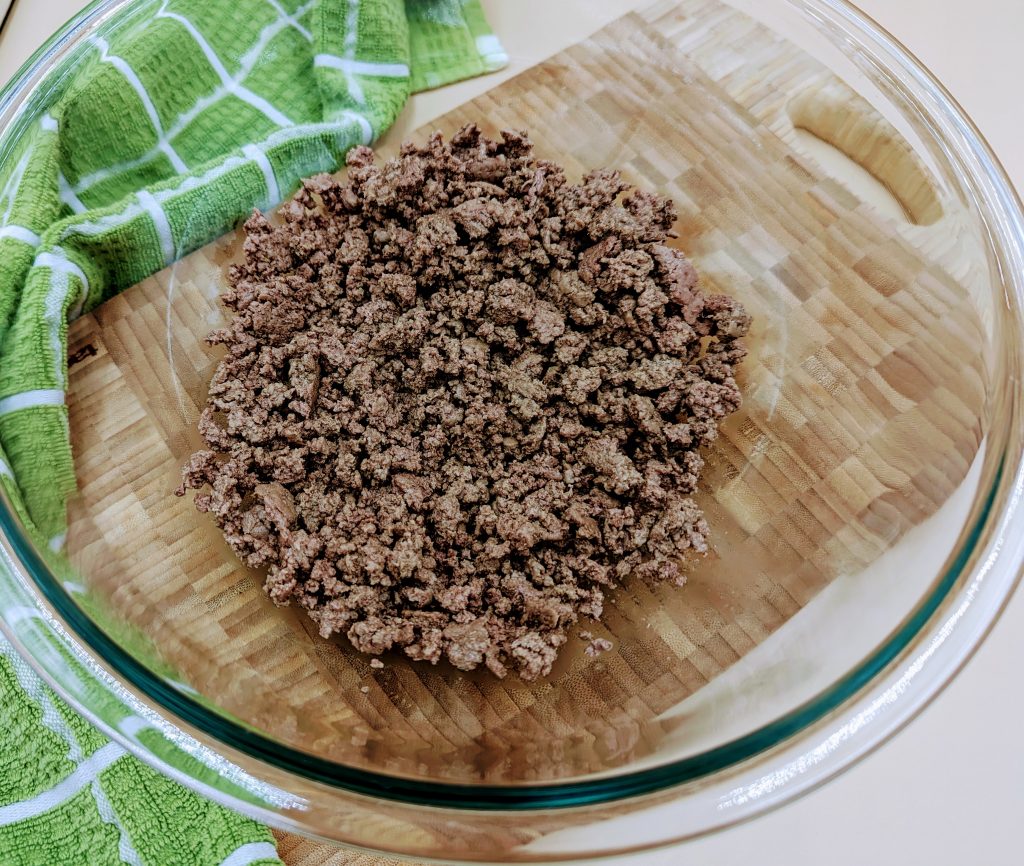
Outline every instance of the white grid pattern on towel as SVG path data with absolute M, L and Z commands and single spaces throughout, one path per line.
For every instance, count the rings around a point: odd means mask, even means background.
M 297 29 L 303 37 L 312 40 L 312 35 L 296 20 L 309 12 L 318 0 L 309 0 L 290 16 L 282 9 L 278 18 L 264 27 L 253 45 L 240 59 L 238 70 L 230 76 L 218 59 L 223 75 L 220 84 L 210 93 L 196 100 L 191 107 L 181 113 L 162 135 L 161 139 L 148 150 L 139 156 L 92 172 L 79 179 L 71 189 L 76 196 L 99 183 L 124 172 L 138 168 L 152 161 L 162 152 L 161 143 L 172 142 L 179 135 L 203 112 L 232 94 L 243 99 L 242 92 L 250 93 L 243 83 L 262 56 L 268 44 L 280 33 L 290 27 Z M 168 13 L 165 2 L 157 13 L 158 17 L 172 17 L 195 37 L 199 31 L 186 19 L 177 13 Z M 267 101 L 252 94 L 255 99 L 261 100 L 276 113 L 277 119 L 266 115 L 280 127 L 291 122 Z M 212 54 L 212 48 L 203 40 L 207 50 Z M 276 9 L 280 4 L 271 3 Z

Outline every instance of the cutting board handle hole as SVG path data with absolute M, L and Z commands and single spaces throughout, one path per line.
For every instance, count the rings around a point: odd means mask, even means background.
M 797 147 L 858 197 L 874 206 L 886 216 L 922 226 L 932 225 L 942 217 L 943 209 L 931 178 L 903 137 L 846 85 L 831 84 L 821 88 L 808 91 L 792 99 L 786 107 Z

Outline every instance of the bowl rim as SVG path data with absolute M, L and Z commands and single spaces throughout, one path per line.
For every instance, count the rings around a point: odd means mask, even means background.
M 1024 549 L 1024 515 L 1020 506 L 1024 477 L 1021 455 L 1021 409 L 1019 396 L 1007 394 L 1005 447 L 985 456 L 994 462 L 993 484 L 977 505 L 959 546 L 929 593 L 909 617 L 875 652 L 833 685 L 789 713 L 741 737 L 694 756 L 642 770 L 585 780 L 501 786 L 444 783 L 379 773 L 324 760 L 289 747 L 213 713 L 130 656 L 76 607 L 19 524 L 5 495 L 0 503 L 0 569 L 29 589 L 33 602 L 59 630 L 78 656 L 129 681 L 124 699 L 155 710 L 176 730 L 197 731 L 209 740 L 269 766 L 339 791 L 427 808 L 509 812 L 569 809 L 652 794 L 708 777 L 770 751 L 777 757 L 794 751 L 805 756 L 800 734 L 816 732 L 823 722 L 835 733 L 855 724 L 856 750 L 830 749 L 831 759 L 742 802 L 759 805 L 732 813 L 743 818 L 811 789 L 887 739 L 929 703 L 963 665 L 998 618 L 1019 578 Z M 932 101 L 917 107 L 925 116 L 943 120 L 947 133 L 956 134 L 967 158 L 966 177 L 991 213 L 1008 296 L 1008 321 L 1019 338 L 1024 289 L 1024 212 L 1007 176 L 976 127 L 946 90 L 893 36 L 845 0 L 784 0 L 825 31 L 857 33 L 865 65 L 904 75 L 895 85 Z M 95 0 L 42 45 L 0 92 L 0 117 L 25 103 L 32 82 L 60 48 L 76 44 L 83 32 L 138 0 Z M 106 723 L 80 701 L 28 650 L 5 611 L 0 628 L 64 699 L 141 759 L 154 763 L 151 752 Z M 216 791 L 223 804 L 280 825 L 282 814 Z M 914 699 L 880 721 L 876 701 L 905 694 L 914 680 Z M 764 778 L 765 769 L 753 767 L 750 779 Z M 179 781 L 191 784 L 188 772 Z M 293 828 L 311 832 L 297 822 Z

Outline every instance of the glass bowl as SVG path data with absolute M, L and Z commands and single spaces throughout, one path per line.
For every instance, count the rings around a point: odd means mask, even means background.
M 182 462 L 199 443 L 195 423 L 217 357 L 202 339 L 223 315 L 216 298 L 239 241 L 231 234 L 83 315 L 70 326 L 67 406 L 80 488 L 70 507 L 66 559 L 34 545 L 7 499 L 0 503 L 0 611 L 4 633 L 57 691 L 102 730 L 172 778 L 276 827 L 390 854 L 469 861 L 550 861 L 628 852 L 679 841 L 747 819 L 818 785 L 885 740 L 925 705 L 962 665 L 994 622 L 1018 579 L 1024 544 L 1021 383 L 1024 220 L 1018 199 L 984 141 L 949 95 L 893 38 L 842 0 L 686 0 L 656 3 L 599 30 L 551 11 L 550 29 L 568 28 L 565 53 L 512 58 L 523 74 L 504 83 L 483 79 L 419 99 L 381 144 L 392 151 L 419 121 L 449 131 L 466 121 L 529 128 L 541 153 L 576 171 L 605 164 L 677 200 L 679 241 L 709 287 L 741 298 L 755 318 L 742 377 L 745 402 L 709 453 L 700 496 L 713 532 L 713 549 L 679 590 L 630 583 L 613 595 L 595 635 L 611 638 L 614 649 L 593 659 L 573 640 L 548 679 L 530 684 L 391 659 L 378 671 L 343 641 L 323 641 L 303 615 L 273 607 L 206 518 L 173 494 Z M 71 22 L 29 61 L 0 98 L 0 159 L 5 160 L 82 61 L 91 39 L 149 8 L 131 0 L 100 0 Z

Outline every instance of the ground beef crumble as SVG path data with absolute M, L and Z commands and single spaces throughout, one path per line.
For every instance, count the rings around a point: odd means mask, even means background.
M 405 143 L 398 157 L 379 166 L 366 146 L 349 152 L 347 183 L 325 176 L 312 177 L 283 209 L 283 225 L 275 227 L 259 212 L 246 222 L 245 262 L 231 268 L 224 303 L 236 315 L 207 339 L 226 348 L 198 426 L 209 448 L 191 455 L 178 494 L 194 487 L 196 508 L 210 512 L 244 564 L 269 568 L 265 588 L 275 603 L 302 605 L 325 637 L 343 632 L 357 649 L 374 655 L 398 648 L 413 660 L 447 661 L 465 671 L 483 664 L 499 677 L 512 668 L 528 681 L 546 674 L 579 617 L 600 617 L 606 591 L 630 575 L 683 585 L 685 555 L 706 550 L 708 528 L 693 495 L 703 463 L 698 449 L 716 437 L 718 425 L 741 401 L 733 374 L 750 321 L 739 302 L 699 291 L 696 271 L 682 253 L 666 245 L 675 216 L 672 201 L 626 185 L 615 171 L 598 170 L 571 184 L 559 166 L 536 157 L 525 133 L 503 132 L 500 142 L 488 140 L 471 124 L 446 142 L 436 133 L 423 147 Z

